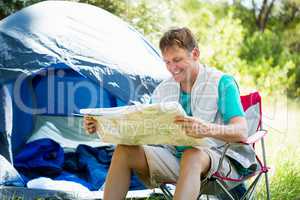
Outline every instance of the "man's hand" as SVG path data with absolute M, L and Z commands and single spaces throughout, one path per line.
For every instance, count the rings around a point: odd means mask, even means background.
M 93 118 L 93 117 L 86 115 L 84 117 L 84 127 L 86 131 L 90 134 L 92 134 L 98 131 L 98 124 L 96 120 L 96 119 Z
M 208 123 L 204 121 L 193 117 L 185 116 L 176 116 L 174 122 L 182 127 L 185 131 L 187 135 L 191 137 L 198 138 L 208 137 L 209 132 L 209 128 Z

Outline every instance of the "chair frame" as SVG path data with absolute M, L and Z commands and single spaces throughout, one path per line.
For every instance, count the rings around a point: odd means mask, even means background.
M 228 189 L 227 189 L 225 185 L 225 181 L 229 181 L 238 183 L 242 183 L 252 177 L 256 177 L 254 179 L 245 193 L 240 199 L 241 200 L 252 199 L 255 189 L 261 178 L 264 173 L 265 179 L 266 190 L 267 196 L 267 200 L 270 200 L 271 196 L 270 195 L 270 190 L 268 174 L 269 167 L 267 167 L 266 154 L 265 146 L 264 137 L 267 133 L 267 130 L 264 130 L 262 126 L 262 119 L 261 96 L 257 91 L 241 97 L 241 99 L 244 110 L 248 108 L 253 105 L 259 104 L 259 111 L 260 113 L 258 126 L 255 133 L 253 134 L 244 141 L 237 143 L 226 143 L 225 148 L 219 161 L 217 172 L 213 174 L 211 178 L 207 179 L 207 178 L 203 180 L 201 184 L 202 186 L 206 184 L 210 181 L 215 181 L 219 187 L 231 200 L 235 200 L 235 199 Z M 254 148 L 257 141 L 261 141 L 262 152 L 262 156 L 263 160 L 261 161 L 257 154 L 256 159 L 259 165 L 260 165 L 260 169 L 249 175 L 238 179 L 234 179 L 226 177 L 222 177 L 219 172 L 223 161 L 227 151 L 230 146 L 239 144 L 250 145 Z M 159 186 L 167 200 L 171 200 L 173 196 L 171 192 L 168 189 L 165 183 L 164 183 Z M 197 199 L 199 199 L 204 194 L 200 193 Z

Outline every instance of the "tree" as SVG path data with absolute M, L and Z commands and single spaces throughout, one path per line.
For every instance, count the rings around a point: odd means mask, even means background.
M 278 0 L 250 0 L 252 1 L 246 0 L 234 0 L 232 5 L 235 11 L 236 17 L 240 18 L 247 23 L 252 22 L 250 23 L 254 23 L 255 26 L 259 31 L 264 32 L 273 13 L 275 5 L 278 5 Z
M 300 22 L 300 1 L 294 0 L 287 0 L 282 2 L 282 9 L 280 9 L 278 20 L 282 22 L 284 28 L 291 26 L 295 26 L 296 24 Z
M 6 1 L 0 0 L 0 20 L 13 13 L 16 12 L 16 11 L 28 6 L 41 1 L 42 0 L 4 0 Z
M 255 0 L 252 0 L 252 5 L 253 7 L 252 12 L 253 10 L 253 15 L 255 18 L 256 24 L 259 30 L 262 32 L 264 31 L 268 22 L 274 6 L 274 4 L 276 0 L 263 0 L 260 6 Z

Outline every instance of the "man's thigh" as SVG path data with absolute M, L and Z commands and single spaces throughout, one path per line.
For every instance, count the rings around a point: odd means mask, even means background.
M 207 148 L 202 149 L 209 155 L 210 159 L 210 168 L 206 176 L 207 177 L 209 178 L 218 171 L 219 174 L 224 177 L 229 178 L 240 178 L 240 175 L 232 164 L 230 160 L 226 155 L 224 158 L 222 164 L 219 169 L 219 172 L 218 169 L 222 154 L 222 152 L 215 149 Z
M 178 159 L 170 149 L 158 146 L 152 146 L 146 145 L 143 146 L 149 168 L 149 172 L 150 178 L 149 180 L 144 180 L 145 184 L 149 187 L 157 187 L 160 183 L 171 182 L 176 182 L 178 178 L 180 169 L 180 159 Z M 206 152 L 210 159 L 210 167 L 205 177 L 210 178 L 218 169 L 219 162 L 221 157 L 221 152 L 213 149 L 202 147 L 194 147 L 199 148 L 205 152 Z M 222 165 L 219 170 L 220 175 L 230 178 L 239 178 L 240 176 L 232 165 L 228 157 L 225 157 Z
M 146 181 L 144 181 L 147 186 L 151 188 L 153 188 L 157 187 L 162 183 L 168 182 L 172 183 L 177 181 L 179 174 L 180 162 L 178 158 L 174 155 L 170 149 L 159 146 L 156 146 L 147 145 L 143 146 L 147 161 L 149 168 L 150 179 Z

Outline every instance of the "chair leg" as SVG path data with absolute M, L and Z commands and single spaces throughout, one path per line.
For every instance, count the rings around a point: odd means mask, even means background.
M 197 198 L 197 200 L 201 200 L 200 199 L 202 195 L 201 192 L 200 192 Z
M 244 200 L 251 199 L 254 191 L 255 187 L 260 179 L 262 174 L 259 174 L 252 183 L 246 192 L 241 199 L 242 200 Z M 248 197 L 250 198 L 247 198 Z
M 167 189 L 165 184 L 161 184 L 163 185 L 160 185 L 160 188 L 163 193 L 163 194 L 165 198 L 165 199 L 170 200 L 174 199 L 173 198 L 173 196 L 171 192 Z
M 232 195 L 225 187 L 217 178 L 216 181 L 216 182 L 220 187 L 228 196 L 231 200 L 235 200 L 235 199 Z
M 268 175 L 269 174 L 265 173 L 265 177 L 266 187 L 267 196 L 267 200 L 270 200 L 271 199 L 270 192 L 270 188 L 269 184 Z
M 269 174 L 265 173 L 265 180 L 266 186 L 267 200 L 270 200 L 271 199 L 270 194 L 270 189 L 268 175 Z M 264 142 L 264 138 L 261 139 L 262 150 L 263 158 L 264 166 L 267 166 L 266 157 L 265 147 Z

